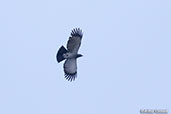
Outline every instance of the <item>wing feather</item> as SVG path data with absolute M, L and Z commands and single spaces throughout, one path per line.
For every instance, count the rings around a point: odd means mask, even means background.
M 77 66 L 76 59 L 67 59 L 64 64 L 64 68 L 65 78 L 69 81 L 75 80 L 75 79 L 77 75 Z
M 77 29 L 73 29 L 71 33 L 71 37 L 70 35 L 68 42 L 67 43 L 67 48 L 69 52 L 74 53 L 76 54 L 78 51 L 81 44 L 81 40 L 83 35 L 82 30 L 79 28 L 75 28 Z

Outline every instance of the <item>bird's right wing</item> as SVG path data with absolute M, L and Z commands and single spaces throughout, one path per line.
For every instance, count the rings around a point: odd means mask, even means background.
M 77 29 L 73 29 L 71 33 L 71 37 L 70 35 L 69 39 L 67 43 L 67 48 L 69 52 L 76 54 L 78 51 L 81 44 L 81 40 L 83 35 L 82 30 L 78 28 L 79 29 L 75 28 Z

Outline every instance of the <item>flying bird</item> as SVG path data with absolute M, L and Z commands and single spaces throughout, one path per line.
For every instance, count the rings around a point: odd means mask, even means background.
M 65 60 L 64 64 L 63 65 L 65 78 L 69 81 L 74 81 L 77 76 L 77 58 L 84 56 L 80 54 L 78 54 L 78 51 L 81 44 L 82 36 L 83 38 L 83 33 L 81 29 L 80 28 L 76 28 L 71 31 L 71 34 L 68 41 L 67 42 L 67 49 L 62 45 L 59 49 L 57 53 L 56 58 L 58 62 L 59 63 L 64 60 Z

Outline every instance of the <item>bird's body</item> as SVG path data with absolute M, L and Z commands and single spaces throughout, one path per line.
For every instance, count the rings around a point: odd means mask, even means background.
M 59 49 L 56 57 L 58 62 L 60 62 L 64 60 L 65 60 L 63 67 L 64 68 L 65 78 L 69 81 L 75 80 L 75 79 L 77 76 L 77 58 L 81 57 L 83 55 L 79 54 L 78 53 L 79 47 L 80 47 L 83 34 L 81 29 L 77 28 L 72 30 L 71 35 L 69 38 L 68 42 L 67 43 L 67 48 L 66 50 L 64 46 L 59 47 L 61 48 Z

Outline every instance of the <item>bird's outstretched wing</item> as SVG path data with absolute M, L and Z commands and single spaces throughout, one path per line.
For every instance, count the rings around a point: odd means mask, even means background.
M 69 81 L 75 80 L 75 79 L 77 76 L 77 66 L 76 59 L 67 59 L 65 62 L 63 67 L 64 67 L 65 78 Z
M 67 48 L 69 52 L 76 54 L 78 51 L 81 44 L 81 40 L 83 35 L 82 30 L 79 28 L 75 28 L 77 29 L 73 29 L 71 33 L 71 37 L 70 35 L 68 42 L 67 43 Z

